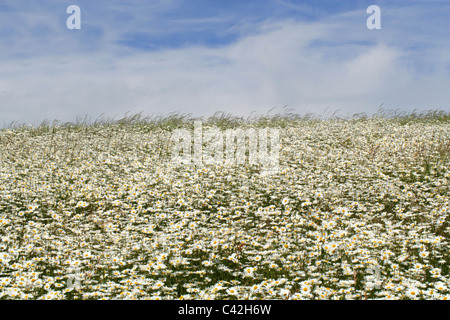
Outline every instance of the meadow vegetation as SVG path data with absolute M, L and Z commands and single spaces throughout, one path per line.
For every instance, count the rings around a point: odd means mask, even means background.
M 224 129 L 250 127 L 275 127 L 280 129 L 280 171 L 275 175 L 262 175 L 258 165 L 192 165 L 171 162 L 171 131 L 180 128 L 194 129 L 191 115 L 144 117 L 139 114 L 118 120 L 83 120 L 73 123 L 45 122 L 36 127 L 14 124 L 0 131 L 0 299 L 359 299 L 449 299 L 450 293 L 449 260 L 450 113 L 438 111 L 405 114 L 383 111 L 369 117 L 364 114 L 347 117 L 332 116 L 324 118 L 290 113 L 243 118 L 223 113 L 204 119 L 203 125 Z

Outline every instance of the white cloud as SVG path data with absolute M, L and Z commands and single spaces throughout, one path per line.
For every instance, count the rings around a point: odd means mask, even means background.
M 45 119 L 51 120 L 74 121 L 77 116 L 88 114 L 95 118 L 102 114 L 119 117 L 128 112 L 134 113 L 142 111 L 146 114 L 176 112 L 209 115 L 218 110 L 248 116 L 252 111 L 264 113 L 273 108 L 286 105 L 301 113 L 311 112 L 322 113 L 329 105 L 332 110 L 340 109 L 341 113 L 376 112 L 380 104 L 393 108 L 414 109 L 431 109 L 440 107 L 449 110 L 450 95 L 447 89 L 450 82 L 448 55 L 444 51 L 448 45 L 439 46 L 438 35 L 420 36 L 423 41 L 433 43 L 436 49 L 428 62 L 431 66 L 447 66 L 439 71 L 432 70 L 424 77 L 414 69 L 413 57 L 404 38 L 394 42 L 392 33 L 399 37 L 408 32 L 398 26 L 393 33 L 385 32 L 385 36 L 368 32 L 359 11 L 332 16 L 328 19 L 314 22 L 300 22 L 293 20 L 267 21 L 252 25 L 253 31 L 235 42 L 218 48 L 200 46 L 152 51 L 125 51 L 112 41 L 121 38 L 125 30 L 105 29 L 106 22 L 100 23 L 101 27 L 96 50 L 82 50 L 77 53 L 58 54 L 61 45 L 67 43 L 67 33 L 59 32 L 57 24 L 49 23 L 50 33 L 60 34 L 51 41 L 56 53 L 50 51 L 32 58 L 4 58 L 0 66 L 0 106 L 2 110 L 2 123 L 17 120 L 38 124 Z M 17 35 L 25 35 L 17 43 L 27 45 L 31 51 L 42 49 L 43 44 L 35 43 L 21 31 Z M 20 51 L 19 45 L 13 45 L 9 52 Z M 234 27 L 248 30 L 248 24 Z

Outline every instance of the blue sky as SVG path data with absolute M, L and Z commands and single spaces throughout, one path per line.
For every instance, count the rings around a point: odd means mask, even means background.
M 301 114 L 312 112 L 322 116 L 327 109 L 343 115 L 376 112 L 382 103 L 384 108 L 406 111 L 437 109 L 450 111 L 450 1 L 404 1 L 258 0 L 197 0 L 129 1 L 107 0 L 88 1 L 36 0 L 3 0 L 0 4 L 0 127 L 15 121 L 38 125 L 45 120 L 74 121 L 87 115 L 91 118 L 119 118 L 127 114 L 159 115 L 174 112 L 205 116 L 221 111 L 238 115 L 263 114 L 274 108 L 276 113 L 286 106 Z M 366 28 L 367 8 L 370 4 L 381 7 L 381 30 L 370 30 Z M 81 30 L 69 30 L 66 26 L 68 5 L 78 5 L 81 10 Z

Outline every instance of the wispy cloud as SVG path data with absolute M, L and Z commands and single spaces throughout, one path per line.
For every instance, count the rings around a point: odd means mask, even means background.
M 39 1 L 26 5 L 11 1 L 4 2 L 0 8 L 0 103 L 2 124 L 16 120 L 39 124 L 43 119 L 69 121 L 86 114 L 96 117 L 104 113 L 110 116 L 121 116 L 128 112 L 160 113 L 177 112 L 208 115 L 220 110 L 245 115 L 253 111 L 264 113 L 274 107 L 287 105 L 299 112 L 322 112 L 329 107 L 342 113 L 375 112 L 383 102 L 386 107 L 406 110 L 439 108 L 450 110 L 450 95 L 447 89 L 450 83 L 449 28 L 445 29 L 450 5 L 445 2 L 430 6 L 420 2 L 398 5 L 382 2 L 382 30 L 369 31 L 365 26 L 367 6 L 356 3 L 354 7 L 335 8 L 314 5 L 320 1 L 308 2 L 272 0 L 262 4 L 244 5 L 238 13 L 232 14 L 241 2 L 230 1 L 232 9 L 224 5 L 212 5 L 210 1 L 155 1 L 134 5 L 117 1 L 82 2 L 82 31 L 70 31 L 65 28 L 65 10 L 70 1 Z

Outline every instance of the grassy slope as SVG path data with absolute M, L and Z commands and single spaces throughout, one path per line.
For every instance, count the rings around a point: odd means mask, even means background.
M 169 298 L 297 298 L 314 299 L 405 298 L 445 299 L 449 293 L 449 241 L 450 113 L 433 111 L 420 114 L 401 114 L 383 111 L 371 117 L 360 115 L 351 118 L 302 116 L 290 113 L 253 117 L 245 119 L 221 113 L 204 120 L 204 126 L 215 126 L 221 129 L 244 127 L 275 127 L 281 130 L 280 174 L 262 178 L 258 166 L 203 165 L 199 167 L 170 163 L 171 131 L 178 128 L 193 128 L 190 114 L 148 118 L 136 115 L 116 120 L 83 121 L 63 124 L 46 122 L 35 128 L 14 124 L 0 132 L 0 275 L 0 295 L 4 298 Z M 81 280 L 81 290 L 67 288 L 67 281 L 75 271 Z M 379 278 L 373 276 L 375 269 L 380 270 Z

